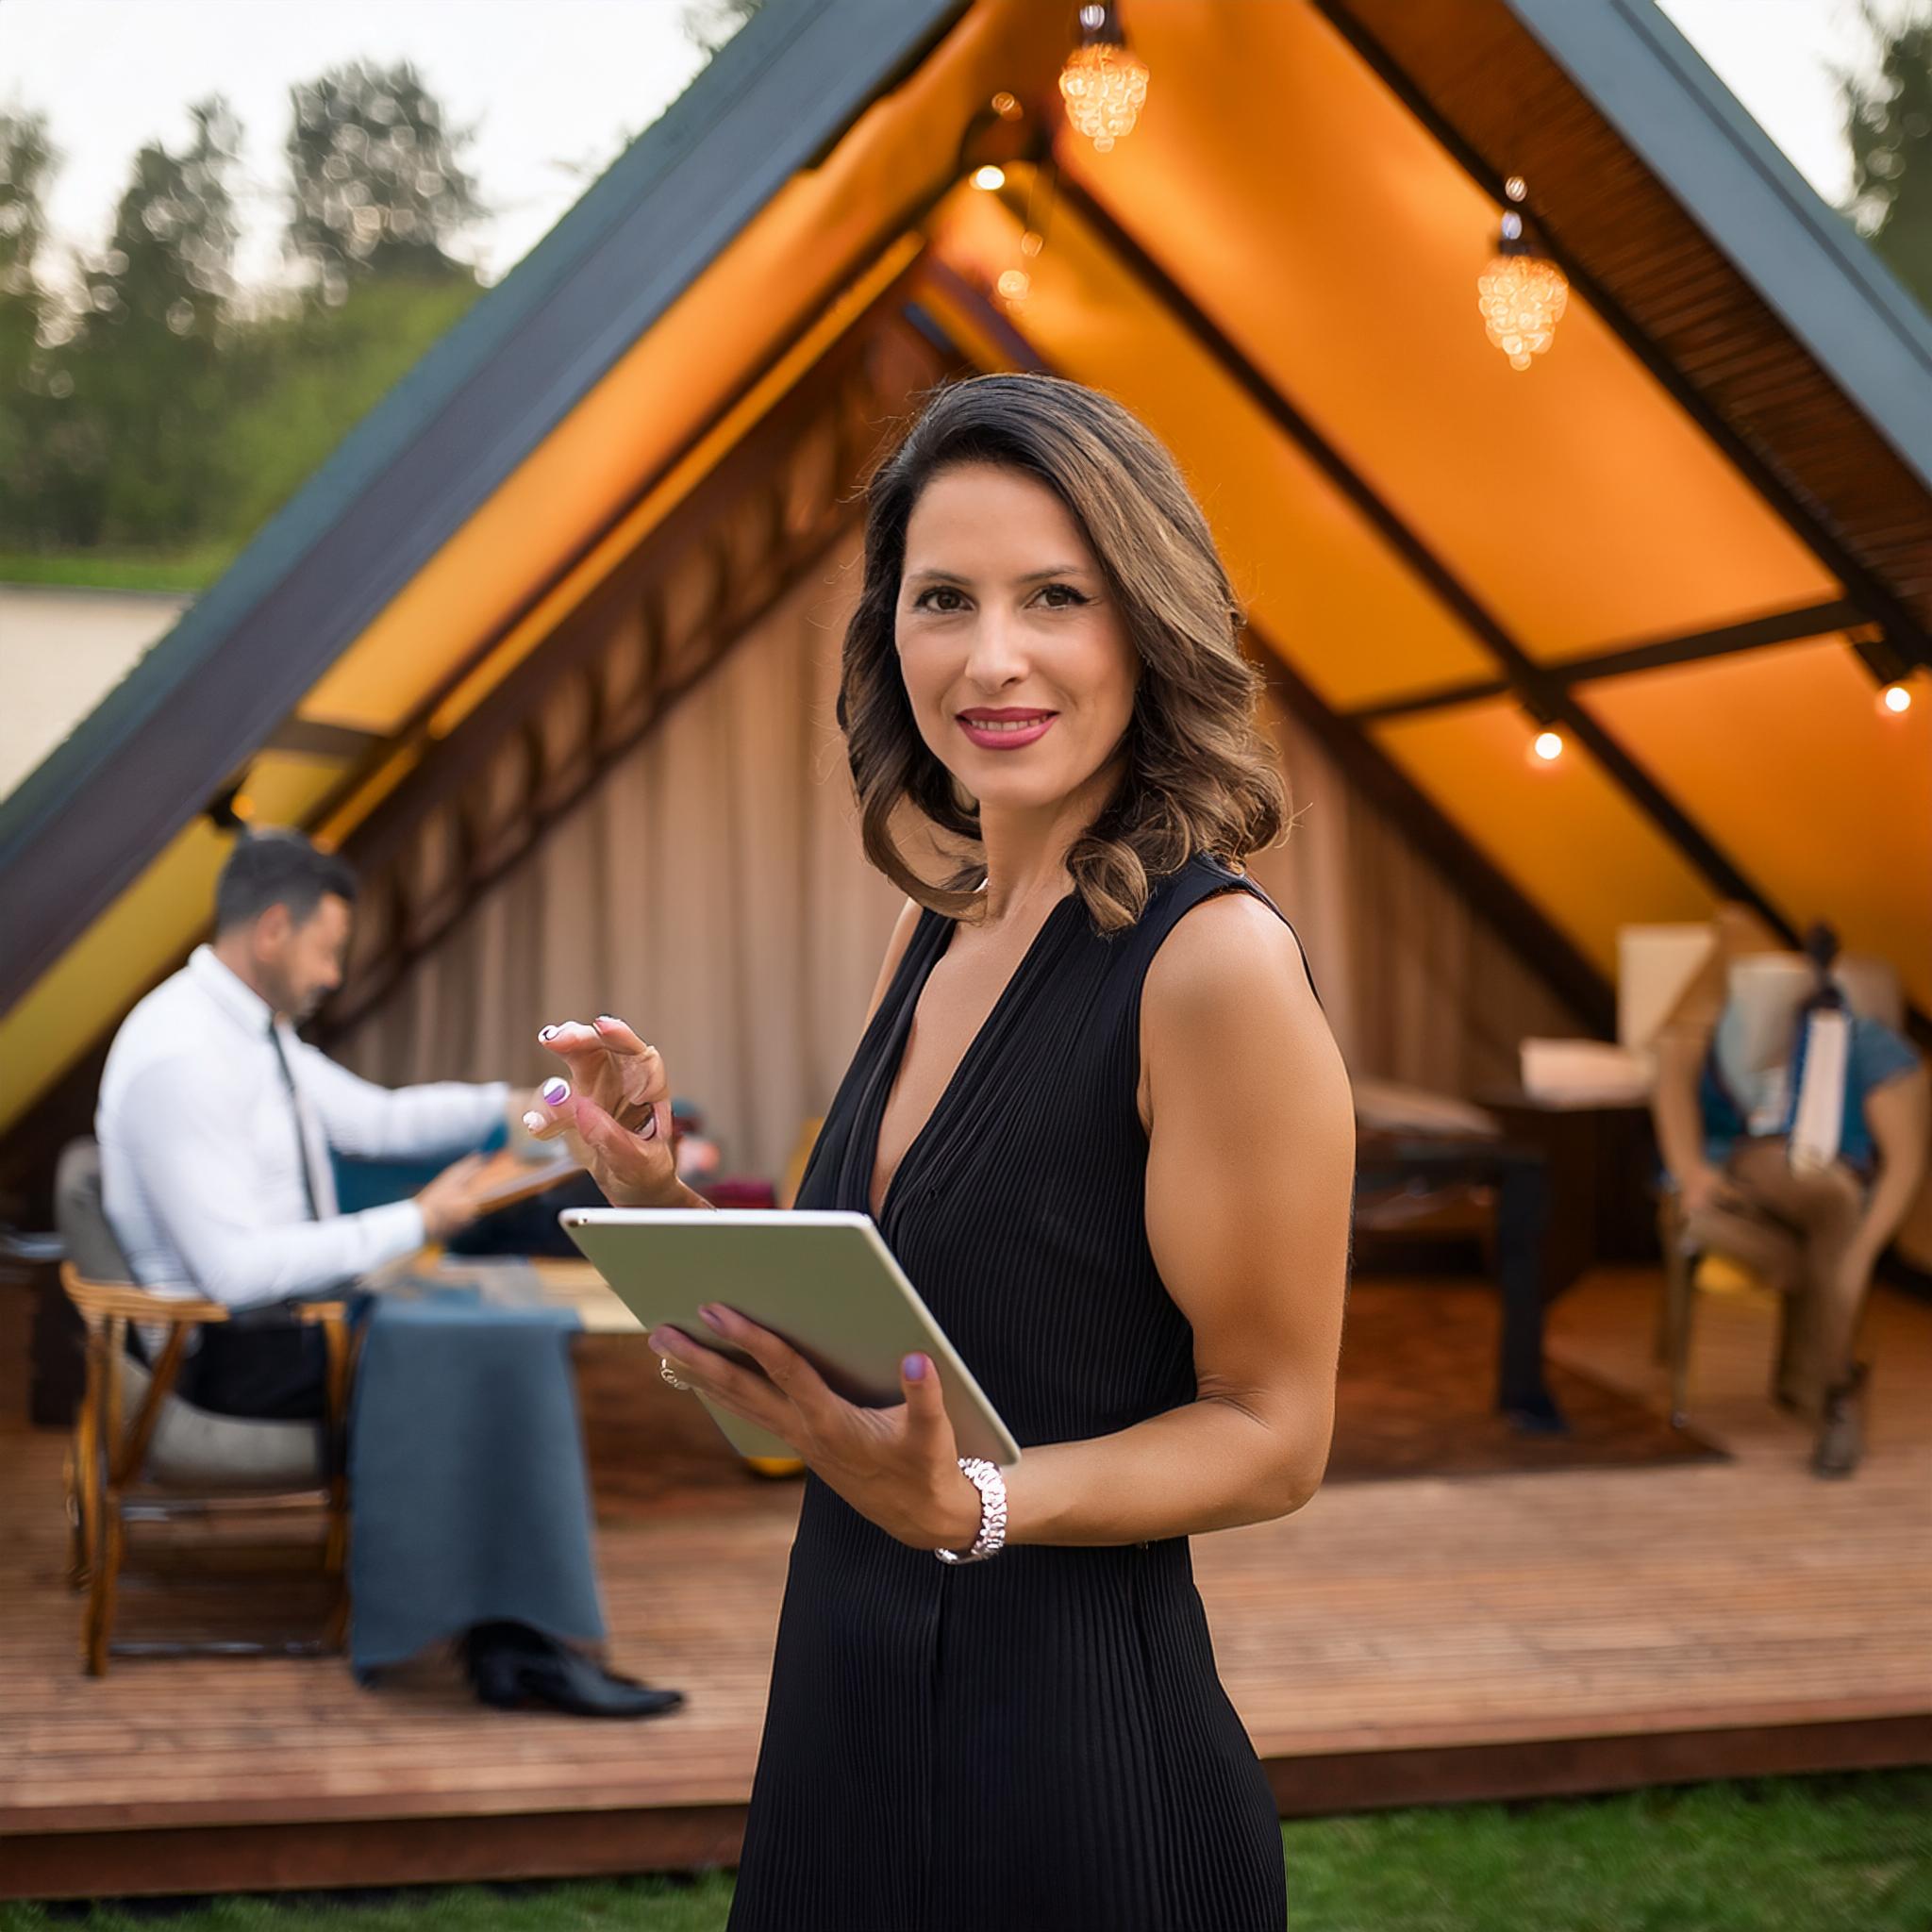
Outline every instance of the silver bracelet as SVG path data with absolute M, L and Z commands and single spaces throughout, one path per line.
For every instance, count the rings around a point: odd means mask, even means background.
M 978 1491 L 981 1500 L 980 1531 L 969 1550 L 960 1552 L 946 1548 L 936 1548 L 934 1555 L 944 1563 L 955 1564 L 983 1560 L 998 1553 L 1005 1544 L 1008 1517 L 1007 1490 L 1002 1473 L 996 1464 L 985 1459 L 960 1457 L 958 1466 Z

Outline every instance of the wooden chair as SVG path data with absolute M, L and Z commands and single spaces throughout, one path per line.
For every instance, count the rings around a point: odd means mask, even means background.
M 335 1605 L 323 1641 L 276 1649 L 339 1649 L 346 1633 L 347 1495 L 341 1445 L 350 1368 L 350 1333 L 344 1306 L 320 1302 L 291 1310 L 290 1320 L 321 1327 L 327 1352 L 326 1415 L 322 1429 L 307 1422 L 258 1422 L 211 1414 L 183 1400 L 175 1390 L 191 1334 L 232 1319 L 229 1309 L 213 1301 L 170 1299 L 135 1286 L 102 1209 L 98 1151 L 90 1140 L 64 1149 L 56 1178 L 57 1219 L 69 1257 L 61 1267 L 61 1284 L 86 1327 L 87 1375 L 68 1463 L 68 1505 L 72 1535 L 71 1582 L 87 1592 L 81 1652 L 89 1674 L 105 1675 L 110 1654 L 183 1655 L 269 1648 L 268 1644 L 114 1643 L 117 1589 L 131 1523 L 310 1507 L 324 1516 L 323 1567 L 337 1580 Z M 126 1352 L 129 1323 L 165 1334 L 151 1372 Z

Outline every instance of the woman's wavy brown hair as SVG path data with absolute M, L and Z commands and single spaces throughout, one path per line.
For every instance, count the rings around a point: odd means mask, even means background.
M 983 874 L 977 812 L 919 734 L 901 675 L 894 631 L 909 518 L 925 487 L 943 471 L 978 462 L 1016 471 L 1047 485 L 1083 528 L 1141 663 L 1121 785 L 1068 854 L 1067 866 L 1095 926 L 1106 932 L 1136 923 L 1156 882 L 1202 852 L 1235 864 L 1284 836 L 1289 813 L 1284 784 L 1256 719 L 1261 678 L 1238 647 L 1245 618 L 1201 511 L 1171 454 L 1130 412 L 1110 398 L 1066 379 L 1025 374 L 976 376 L 939 390 L 868 482 L 863 591 L 845 636 L 838 712 L 859 804 L 863 847 L 870 861 L 917 902 L 953 917 L 974 917 L 981 902 L 970 889 Z M 920 876 L 902 854 L 895 824 L 908 805 L 963 855 L 939 885 Z

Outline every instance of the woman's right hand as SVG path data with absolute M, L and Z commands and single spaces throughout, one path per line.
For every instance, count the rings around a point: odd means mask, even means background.
M 671 1127 L 671 1090 L 661 1056 L 621 1020 L 604 1015 L 593 1023 L 566 1022 L 541 1029 L 538 1041 L 564 1061 L 569 1076 L 544 1082 L 524 1124 L 535 1139 L 566 1141 L 613 1205 L 627 1207 L 678 1206 L 685 1193 L 676 1174 Z

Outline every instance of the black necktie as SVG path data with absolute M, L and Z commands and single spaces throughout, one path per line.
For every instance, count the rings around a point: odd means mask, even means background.
M 289 1097 L 309 1219 L 318 1221 L 322 1218 L 310 1166 L 309 1150 L 296 1088 L 275 1021 L 272 1016 L 269 1028 L 269 1036 Z

